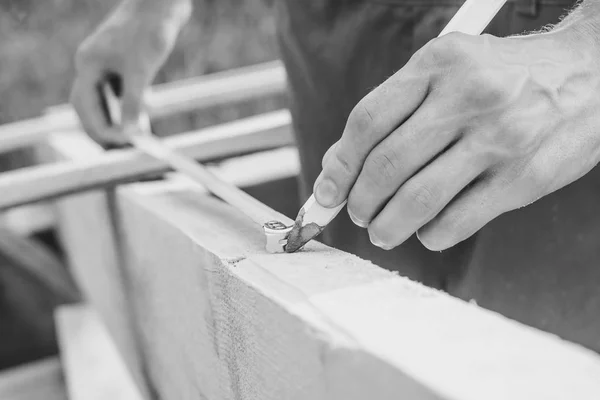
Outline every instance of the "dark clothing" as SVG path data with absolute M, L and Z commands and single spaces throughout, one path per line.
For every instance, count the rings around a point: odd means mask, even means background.
M 435 287 L 442 288 L 463 299 L 475 299 L 480 305 L 600 351 L 600 171 L 596 168 L 582 179 L 526 208 L 505 214 L 490 223 L 474 237 L 445 252 L 429 252 L 414 237 L 398 248 L 387 253 L 370 244 L 366 231 L 354 226 L 344 212 L 326 230 L 323 239 L 326 243 L 373 261 L 377 264 Z M 368 92 L 402 67 L 415 51 L 439 33 L 463 2 L 458 0 L 284 0 L 277 2 L 281 52 L 289 74 L 293 121 L 302 162 L 302 196 L 306 199 L 321 168 L 321 159 L 328 147 L 339 139 L 351 109 Z M 510 0 L 485 31 L 499 37 L 538 29 L 547 24 L 556 22 L 574 4 L 574 0 Z

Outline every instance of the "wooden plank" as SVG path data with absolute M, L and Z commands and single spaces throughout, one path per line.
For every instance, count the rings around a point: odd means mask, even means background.
M 118 240 L 123 257 L 120 266 L 127 288 L 124 296 L 131 309 L 143 368 L 147 368 L 147 376 L 160 398 L 228 398 L 393 399 L 400 398 L 423 399 L 600 399 L 600 357 L 595 353 L 402 278 L 348 254 L 314 243 L 299 254 L 272 255 L 264 253 L 262 232 L 234 209 L 215 199 L 190 192 L 139 192 L 137 188 L 155 184 L 146 183 L 120 188 L 116 200 L 115 219 L 119 223 Z
M 600 359 L 595 353 L 399 277 L 353 256 L 313 243 L 301 254 L 265 255 L 262 232 L 238 212 L 215 199 L 182 188 L 172 191 L 172 183 L 136 184 L 121 188 L 108 211 L 117 258 L 109 275 L 105 263 L 94 255 L 108 235 L 99 224 L 72 217 L 71 230 L 90 233 L 77 236 L 71 247 L 78 248 L 79 275 L 86 280 L 90 298 L 103 313 L 120 348 L 136 356 L 127 359 L 131 370 L 140 372 L 149 389 L 161 398 L 360 399 L 369 398 L 454 399 L 596 399 L 600 394 Z M 74 215 L 91 215 L 94 211 L 82 202 L 69 210 Z M 125 314 L 126 323 L 114 323 L 115 314 Z
M 67 234 L 66 247 L 76 274 L 89 299 L 100 312 L 140 388 L 163 398 L 253 398 L 268 399 L 295 398 L 396 398 L 401 394 L 407 398 L 474 399 L 522 399 L 598 398 L 600 362 L 594 353 L 401 278 L 347 254 L 313 244 L 301 254 L 264 255 L 262 232 L 232 209 L 180 180 L 129 185 L 116 196 L 93 192 L 60 200 L 61 231 Z M 93 157 L 100 150 L 88 140 L 81 145 L 55 142 L 55 151 L 65 157 Z M 242 164 L 245 175 L 252 175 L 247 164 Z
M 147 101 L 149 114 L 153 118 L 165 117 L 173 114 L 242 101 L 254 98 L 283 93 L 287 84 L 287 76 L 283 65 L 279 60 L 251 66 L 233 69 L 189 79 L 181 80 L 156 86 L 152 88 Z
M 113 196 L 113 190 L 95 190 L 84 193 L 58 199 L 54 203 L 59 235 L 70 269 L 83 293 L 86 300 L 91 300 L 96 310 L 102 317 L 104 323 L 111 327 L 120 327 L 110 331 L 119 351 L 144 398 L 150 399 L 143 368 L 135 368 L 141 365 L 131 322 L 130 309 L 123 294 L 127 289 L 119 268 L 121 255 L 115 239 L 115 227 L 111 211 Z M 50 137 L 46 147 L 40 151 L 40 156 L 49 161 L 72 161 L 87 160 L 92 161 L 102 158 L 104 152 L 101 147 L 80 132 L 64 132 Z M 90 240 L 90 247 L 82 247 L 81 243 Z M 95 302 L 97 298 L 111 299 L 105 302 Z M 89 230 L 91 226 L 95 232 L 92 237 Z M 92 264 L 86 266 L 87 261 Z
M 286 85 L 286 73 L 280 61 L 275 61 L 177 81 L 155 86 L 147 94 L 146 101 L 151 118 L 163 117 L 200 108 L 250 99 L 255 97 L 271 95 L 282 92 Z M 50 109 L 49 113 L 38 118 L 20 121 L 0 126 L 0 153 L 32 145 L 44 139 L 50 132 L 77 129 L 79 125 L 78 118 L 70 105 L 60 105 Z
M 68 392 L 70 400 L 143 400 L 140 393 L 106 329 L 93 310 L 83 305 L 61 306 L 56 313 L 56 319 L 61 355 L 63 361 Z
M 164 172 L 169 168 L 166 164 L 135 149 L 110 151 L 106 156 L 89 159 L 80 159 L 76 162 L 37 166 L 4 173 L 0 176 L 0 210 L 47 199 L 58 196 L 132 180 L 151 173 Z M 254 151 L 285 146 L 294 143 L 290 128 L 290 117 L 287 111 L 283 110 L 248 118 L 165 139 L 165 144 L 188 157 L 202 161 Z M 70 150 L 73 154 L 79 152 L 79 144 Z M 81 133 L 82 141 L 88 140 Z
M 67 396 L 63 376 L 62 368 L 60 360 L 56 357 L 51 357 L 43 360 L 30 363 L 0 372 L 0 399 L 5 400 L 67 400 Z
M 70 267 L 88 299 L 94 306 L 108 326 L 112 327 L 111 333 L 135 380 L 145 392 L 145 396 L 149 396 L 145 378 L 146 372 L 140 360 L 130 314 L 130 308 L 124 295 L 128 288 L 120 266 L 122 254 L 116 240 L 115 231 L 118 227 L 118 221 L 113 220 L 112 208 L 114 204 L 112 192 L 92 191 L 86 193 L 60 199 L 55 205 L 60 237 L 69 261 Z M 213 171 L 220 177 L 241 187 L 251 186 L 256 187 L 273 180 L 285 180 L 298 174 L 299 168 L 297 149 L 288 147 L 271 151 L 267 154 L 259 153 L 224 161 Z M 73 160 L 84 159 L 91 160 L 103 156 L 101 148 L 85 136 L 74 132 L 53 136 L 47 147 L 45 156 L 57 160 Z M 171 179 L 165 184 L 174 192 L 194 190 L 198 195 L 205 194 L 203 190 L 178 174 L 173 174 Z M 294 192 L 290 191 L 292 206 L 287 208 L 297 210 L 297 202 Z M 154 186 L 142 185 L 140 189 L 146 189 L 151 193 Z M 88 230 L 93 226 L 94 234 Z M 275 163 L 279 168 L 272 168 Z M 281 206 L 281 200 L 276 201 Z

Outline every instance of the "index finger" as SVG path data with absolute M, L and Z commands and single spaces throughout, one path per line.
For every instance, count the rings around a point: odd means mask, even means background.
M 347 197 L 362 168 L 364 162 L 370 152 L 374 148 L 393 131 L 411 116 L 427 96 L 429 85 L 429 78 L 420 72 L 410 60 L 407 65 L 363 98 L 354 108 L 350 114 L 341 138 L 327 153 L 323 160 L 323 170 L 315 182 L 314 191 L 317 200 L 323 207 L 333 207 L 342 203 Z

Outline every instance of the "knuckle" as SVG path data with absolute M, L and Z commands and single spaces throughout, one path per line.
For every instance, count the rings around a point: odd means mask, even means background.
M 443 54 L 449 56 L 453 58 L 464 54 L 467 49 L 470 42 L 471 36 L 465 34 L 460 32 L 451 32 L 443 36 L 435 39 L 431 41 L 435 46 L 435 48 Z
M 376 123 L 376 115 L 372 110 L 371 112 L 372 107 L 366 99 L 363 99 L 354 107 L 349 116 L 348 121 L 349 127 L 358 134 L 357 136 L 364 134 L 369 134 L 369 132 L 373 131 Z
M 333 144 L 325 153 L 322 158 L 321 163 L 321 167 L 324 169 L 331 158 L 332 154 L 336 152 L 339 145 L 339 141 Z
M 337 166 L 339 168 L 335 168 L 347 175 L 352 174 L 354 170 L 352 167 L 352 163 L 348 156 L 343 152 L 339 151 L 337 148 L 333 153 L 333 157 L 331 157 Z
M 465 75 L 463 96 L 468 106 L 475 105 L 481 110 L 485 112 L 500 112 L 510 104 L 512 95 L 510 88 L 513 86 L 506 82 L 506 77 L 486 68 L 476 67 L 471 67 L 469 73 Z
M 493 74 L 481 72 L 474 76 L 473 86 L 479 88 L 479 92 L 483 97 L 481 100 L 484 104 L 491 103 L 491 105 L 504 104 L 510 99 L 510 94 L 505 85 L 497 79 L 497 77 Z
M 520 159 L 534 153 L 539 148 L 540 142 L 540 137 L 534 132 L 512 123 L 505 123 L 499 120 L 496 127 L 478 130 L 476 135 L 473 135 L 469 140 L 470 151 L 474 154 L 480 157 L 489 164 L 500 164 L 510 160 Z
M 431 40 L 417 52 L 413 56 L 422 66 L 429 67 L 437 67 L 441 64 L 455 63 L 464 61 L 467 43 L 464 37 L 468 36 L 458 32 L 451 32 L 441 37 L 435 38 Z
M 413 210 L 420 215 L 430 215 L 437 210 L 440 200 L 440 196 L 438 192 L 432 188 L 426 185 L 417 183 L 407 183 L 403 189 L 407 200 Z
M 533 152 L 539 145 L 538 140 L 539 138 L 531 132 L 513 125 L 512 127 L 507 127 L 507 129 L 503 129 L 503 134 L 500 139 L 503 147 L 506 149 L 507 154 L 510 154 L 510 158 L 520 158 Z
M 388 186 L 394 182 L 400 168 L 400 161 L 398 155 L 394 149 L 389 147 L 373 151 L 366 159 L 364 171 L 367 178 L 378 186 Z

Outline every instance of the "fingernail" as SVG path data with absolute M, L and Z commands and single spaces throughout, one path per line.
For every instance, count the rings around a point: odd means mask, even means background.
M 362 228 L 366 228 L 368 226 L 368 222 L 362 220 L 358 218 L 353 214 L 349 208 L 348 207 L 347 211 L 350 218 L 354 224 Z
M 393 246 L 387 245 L 385 244 L 370 231 L 369 232 L 369 237 L 372 244 L 385 250 L 390 250 L 394 247 Z
M 336 198 L 338 193 L 338 189 L 335 183 L 330 179 L 326 178 L 319 183 L 316 188 L 315 195 L 318 202 L 323 206 L 328 207 L 332 207 L 336 205 Z

